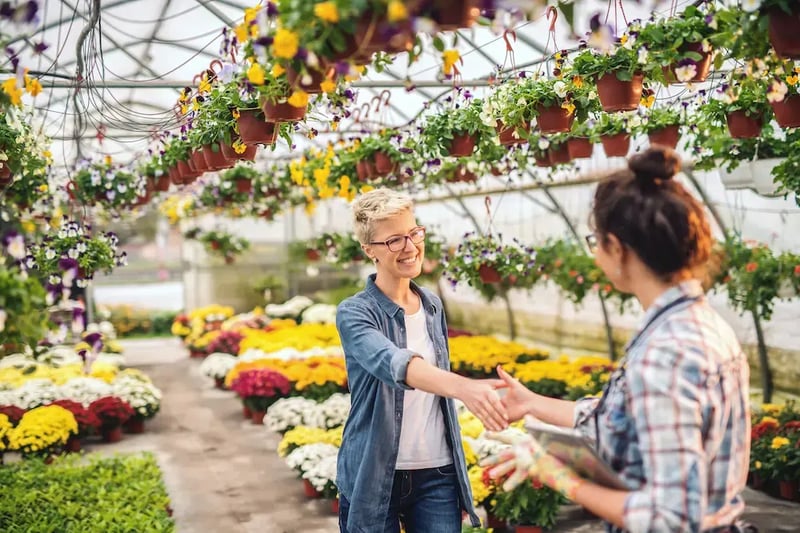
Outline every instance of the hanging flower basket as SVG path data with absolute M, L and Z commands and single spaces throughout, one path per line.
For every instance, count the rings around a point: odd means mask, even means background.
M 501 145 L 507 146 L 526 143 L 527 139 L 517 132 L 517 129 L 530 133 L 530 124 L 526 123 L 518 128 L 510 127 L 506 127 L 501 121 L 496 128 Z
M 232 145 L 226 143 L 221 144 L 222 152 L 226 159 L 231 160 L 254 161 L 257 151 L 257 145 L 247 145 L 245 151 L 240 154 L 236 152 Z
M 236 189 L 237 193 L 246 194 L 252 192 L 252 180 L 243 178 L 236 180 Z
M 192 162 L 196 170 L 202 174 L 207 171 L 212 170 L 207 163 L 202 150 L 194 150 L 191 155 Z
M 548 158 L 551 164 L 555 165 L 558 164 L 565 164 L 570 162 L 571 158 L 569 152 L 568 145 L 565 143 L 557 147 L 552 146 L 548 151 Z
M 467 157 L 473 154 L 476 143 L 476 136 L 465 133 L 454 135 L 449 152 L 452 157 Z
M 328 68 L 326 64 L 323 60 L 320 70 L 310 68 L 306 75 L 295 70 L 292 66 L 288 66 L 286 70 L 286 76 L 291 88 L 299 88 L 309 94 L 318 94 L 322 93 L 321 83 L 326 79 L 326 75 Z
M 378 176 L 378 172 L 376 168 L 375 169 L 375 164 L 367 160 L 362 160 L 357 163 L 356 167 L 357 177 L 359 181 L 364 182 L 368 181 Z
M 793 128 L 800 127 L 800 95 L 794 95 L 790 96 L 786 96 L 783 101 L 770 103 L 775 115 L 776 122 L 783 128 Z
M 374 155 L 374 167 L 378 175 L 385 176 L 394 173 L 397 167 L 397 164 L 391 160 L 391 159 L 386 153 L 378 151 Z
M 538 105 L 536 109 L 537 115 L 537 123 L 541 132 L 547 134 L 554 133 L 569 132 L 572 126 L 574 119 L 574 113 L 567 110 L 559 106 L 546 107 L 542 105 Z
M 406 21 L 394 23 L 389 23 L 385 16 L 377 16 L 371 11 L 366 13 L 357 21 L 354 34 L 348 35 L 345 40 L 345 45 L 342 51 L 334 53 L 331 59 L 335 61 L 350 60 L 358 64 L 365 64 L 369 63 L 373 54 L 377 52 L 397 53 L 409 50 L 413 45 L 415 36 L 410 18 Z
M 310 261 L 318 261 L 321 259 L 321 255 L 319 251 L 318 250 L 310 248 L 306 250 L 306 258 Z
M 680 125 L 671 125 L 648 133 L 649 142 L 652 145 L 656 144 L 669 147 L 675 149 L 680 138 Z
M 263 103 L 262 108 L 266 121 L 274 123 L 291 122 L 297 122 L 304 119 L 307 111 L 307 106 L 301 107 L 295 107 L 286 102 L 282 103 L 277 103 L 267 100 Z
M 212 145 L 208 144 L 203 146 L 202 153 L 209 168 L 213 170 L 219 170 L 229 168 L 233 165 L 232 161 L 229 161 L 224 155 L 219 144 Z
M 779 7 L 773 7 L 768 12 L 769 22 L 768 26 L 770 42 L 778 55 L 784 58 L 795 59 L 800 59 L 800 6 L 795 5 L 791 7 L 791 14 L 787 14 L 784 10 Z
M 269 122 L 265 122 L 264 117 L 260 109 L 239 109 L 239 117 L 237 120 L 239 132 L 242 142 L 247 145 L 253 145 L 260 144 L 269 145 L 274 144 L 277 139 L 278 129 L 274 123 Z
M 680 53 L 691 52 L 699 53 L 702 57 L 699 61 L 687 60 L 694 64 L 696 69 L 695 74 L 690 80 L 680 81 L 675 73 L 675 69 L 679 66 L 674 64 L 668 67 L 663 67 L 663 72 L 666 82 L 670 84 L 691 82 L 696 83 L 704 82 L 707 78 L 710 70 L 712 56 L 711 52 L 705 52 L 701 43 L 686 43 L 680 47 Z
M 156 191 L 163 192 L 168 191 L 170 183 L 170 179 L 168 175 L 162 175 L 155 179 L 154 187 Z
M 615 135 L 601 136 L 602 145 L 607 157 L 626 157 L 630 148 L 630 135 L 627 133 L 620 133 Z
M 598 94 L 603 110 L 607 112 L 617 112 L 634 110 L 639 107 L 642 94 L 644 74 L 640 73 L 634 73 L 632 80 L 628 81 L 619 80 L 614 72 L 610 72 L 600 76 L 597 81 L 597 88 Z
M 770 197 L 776 196 L 776 192 L 779 187 L 774 181 L 772 174 L 773 169 L 785 160 L 778 158 L 771 158 L 769 159 L 761 159 L 753 161 L 743 161 L 734 169 L 730 171 L 720 168 L 720 175 L 722 182 L 726 189 L 734 190 L 743 189 L 750 189 L 763 196 Z
M 10 182 L 11 174 L 11 170 L 8 164 L 8 161 L 5 161 L 2 168 L 0 168 L 0 185 L 4 185 Z
M 199 173 L 191 170 L 191 169 L 186 161 L 178 161 L 176 165 L 176 170 L 182 184 L 189 184 L 193 182 L 199 175 Z
M 460 165 L 455 169 L 453 173 L 447 181 L 458 183 L 471 183 L 476 182 L 478 178 L 477 174 L 471 171 L 464 165 Z
M 748 116 L 744 111 L 738 110 L 727 113 L 726 121 L 731 137 L 736 139 L 747 138 L 754 138 L 759 136 L 763 127 L 763 117 L 759 116 Z
M 434 0 L 432 18 L 437 24 L 439 31 L 454 31 L 463 28 L 470 28 L 476 19 L 479 12 L 476 0 L 459 0 L 455 1 L 439 0 Z
M 591 158 L 593 153 L 594 147 L 593 143 L 589 139 L 583 138 L 572 138 L 567 141 L 568 150 L 571 159 L 587 158 Z
M 486 264 L 480 264 L 478 271 L 482 283 L 487 284 L 496 283 L 500 283 L 502 279 L 498 271 L 493 267 Z

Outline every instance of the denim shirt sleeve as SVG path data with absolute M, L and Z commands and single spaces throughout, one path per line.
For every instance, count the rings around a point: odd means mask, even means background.
M 373 313 L 366 306 L 351 300 L 340 303 L 336 317 L 336 323 L 345 355 L 353 359 L 369 373 L 388 385 L 403 389 L 412 389 L 405 383 L 408 364 L 415 353 L 410 350 L 398 347 L 383 334 Z

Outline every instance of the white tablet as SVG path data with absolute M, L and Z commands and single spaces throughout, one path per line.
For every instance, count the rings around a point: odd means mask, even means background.
M 530 417 L 525 418 L 525 428 L 546 451 L 561 461 L 583 477 L 603 486 L 616 489 L 628 490 L 628 488 L 618 475 L 606 462 L 602 460 L 595 450 L 592 443 L 577 430 L 564 428 L 547 424 Z

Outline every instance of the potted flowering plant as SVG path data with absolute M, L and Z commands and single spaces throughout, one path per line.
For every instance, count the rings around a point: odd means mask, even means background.
M 747 77 L 740 73 L 739 77 L 730 84 L 723 85 L 713 93 L 711 99 L 701 107 L 700 114 L 703 122 L 715 125 L 727 125 L 732 138 L 753 138 L 759 136 L 764 125 L 770 119 L 770 109 L 766 96 L 766 88 L 763 82 L 752 77 Z
M 592 134 L 593 120 L 589 119 L 584 122 L 574 121 L 567 140 L 567 147 L 569 155 L 571 159 L 592 158 L 594 147 L 594 142 L 592 138 Z
M 338 447 L 328 443 L 317 442 L 303 445 L 296 448 L 285 457 L 285 461 L 289 467 L 297 473 L 299 479 L 303 479 L 306 474 L 322 460 L 327 457 L 334 456 L 338 453 Z M 318 490 L 321 492 L 323 487 Z
M 677 109 L 666 107 L 655 107 L 648 110 L 647 114 L 642 118 L 641 125 L 635 129 L 636 134 L 640 132 L 647 135 L 651 145 L 657 144 L 675 149 L 680 139 L 680 129 L 683 122 L 682 117 L 682 113 Z
M 81 439 L 94 434 L 101 426 L 100 420 L 93 411 L 89 410 L 81 403 L 66 399 L 60 399 L 53 402 L 51 405 L 57 405 L 69 411 L 75 418 L 78 428 L 77 432 L 70 438 L 66 444 L 67 451 L 74 452 L 80 451 L 81 447 Z
M 227 264 L 233 263 L 237 255 L 241 254 L 249 248 L 250 243 L 246 239 L 238 237 L 224 231 L 218 230 L 213 230 L 201 234 L 199 241 L 203 243 L 208 253 L 221 255 Z
M 57 233 L 48 236 L 40 243 L 29 246 L 26 264 L 29 268 L 35 268 L 44 280 L 56 275 L 60 279 L 65 271 L 72 270 L 74 278 L 91 279 L 97 271 L 110 272 L 113 268 L 127 264 L 127 256 L 125 252 L 117 253 L 118 238 L 114 233 L 108 232 L 95 236 L 91 236 L 91 227 L 72 221 L 65 217 Z
M 591 84 L 584 82 L 582 77 L 568 70 L 563 73 L 559 68 L 559 76 L 551 78 L 538 77 L 525 79 L 517 85 L 515 93 L 517 97 L 517 104 L 524 102 L 521 106 L 523 116 L 527 119 L 536 118 L 538 127 L 541 132 L 547 134 L 554 133 L 569 132 L 574 119 L 580 122 L 586 121 L 590 112 L 599 110 L 599 104 L 594 89 Z M 509 117 L 503 117 L 504 122 Z
M 6 252 L 10 251 L 8 259 L 4 254 L 0 254 L 0 353 L 12 353 L 26 345 L 35 346 L 43 337 L 48 323 L 47 304 L 47 294 L 39 279 L 26 273 L 17 262 L 25 256 L 25 245 L 21 236 L 8 233 L 3 242 Z
M 67 444 L 70 437 L 78 433 L 78 424 L 70 411 L 58 405 L 48 405 L 31 409 L 24 414 L 18 425 L 9 431 L 8 436 L 9 449 L 19 451 L 25 456 L 33 456 L 48 457 Z
M 238 203 L 247 200 L 253 189 L 253 184 L 259 176 L 259 172 L 253 166 L 240 164 L 220 174 L 220 188 L 223 194 L 230 198 L 233 202 Z
M 46 176 L 51 157 L 49 152 L 47 139 L 36 134 L 33 128 L 32 113 L 26 113 L 16 108 L 4 108 L 4 115 L 0 120 L 0 189 L 11 182 L 14 177 L 22 177 L 31 182 L 26 185 L 34 190 L 42 183 L 46 184 Z M 41 182 L 44 177 L 45 181 Z
M 763 26 L 765 17 L 768 25 L 769 40 L 777 54 L 782 57 L 793 59 L 800 59 L 800 7 L 790 0 L 759 0 L 757 5 L 762 16 L 759 22 L 759 26 Z
M 766 245 L 751 245 L 737 238 L 731 238 L 726 242 L 728 279 L 727 284 L 729 302 L 740 312 L 749 311 L 755 312 L 760 318 L 768 321 L 771 317 L 780 284 L 781 274 L 781 266 L 777 258 Z
M 224 330 L 209 344 L 208 349 L 212 352 L 231 354 L 235 356 L 239 354 L 240 344 L 244 337 L 242 334 L 236 331 L 230 331 Z
M 268 408 L 267 413 L 264 420 L 269 430 L 282 434 L 298 426 L 305 425 L 311 425 L 307 420 L 310 413 L 316 414 L 319 404 L 312 400 L 301 397 L 296 396 L 292 397 L 279 399 Z
M 100 428 L 103 440 L 110 443 L 117 442 L 122 439 L 122 426 L 130 417 L 134 416 L 135 412 L 129 403 L 116 396 L 105 396 L 94 401 L 88 406 L 89 410 L 93 412 L 101 422 Z
M 213 379 L 216 388 L 226 390 L 225 377 L 230 370 L 237 364 L 238 360 L 236 356 L 228 353 L 214 352 L 204 359 L 200 366 L 200 372 L 204 375 Z
M 444 275 L 448 277 L 453 284 L 463 281 L 479 290 L 490 300 L 497 292 L 498 288 L 505 290 L 513 286 L 523 288 L 531 286 L 535 273 L 534 267 L 536 255 L 534 250 L 514 240 L 509 244 L 503 244 L 501 235 L 493 236 L 484 236 L 471 231 L 465 235 L 456 250 L 445 255 L 444 260 Z
M 653 70 L 652 75 L 654 80 L 667 84 L 673 83 L 704 82 L 710 70 L 712 55 L 712 46 L 710 40 L 718 33 L 708 22 L 714 18 L 713 12 L 708 12 L 691 4 L 685 8 L 679 16 L 672 16 L 648 23 L 637 29 L 636 46 L 647 50 L 650 61 L 663 68 Z
M 496 503 L 493 507 L 494 514 L 508 523 L 517 525 L 514 530 L 518 533 L 540 533 L 543 529 L 552 527 L 555 523 L 558 512 L 565 499 L 560 494 L 545 486 L 536 480 L 521 483 L 511 491 L 499 491 L 495 496 Z
M 384 177 L 390 174 L 394 174 L 406 157 L 400 150 L 397 141 L 399 137 L 398 132 L 391 130 L 385 130 L 380 133 L 364 137 L 354 144 L 351 149 L 346 152 L 343 160 L 340 156 L 335 172 L 331 169 L 331 176 L 337 179 L 348 174 L 348 168 L 351 162 L 355 162 L 356 173 L 358 180 L 364 182 L 377 177 Z
M 633 128 L 638 127 L 641 123 L 641 119 L 637 113 L 601 113 L 593 128 L 593 136 L 598 137 L 602 145 L 607 157 L 626 157 L 630 149 L 630 139 Z
M 338 490 L 335 484 L 337 463 L 337 454 L 332 454 L 322 458 L 311 466 L 303 475 L 304 480 L 308 480 L 313 487 L 322 497 L 331 501 L 331 509 L 334 514 L 338 514 L 339 509 L 338 500 Z
M 114 396 L 120 398 L 132 407 L 133 413 L 130 418 L 123 423 L 123 429 L 128 433 L 138 434 L 144 432 L 144 421 L 155 416 L 160 409 L 162 394 L 160 390 L 148 380 L 130 376 L 123 376 L 117 378 L 112 384 Z
M 601 105 L 604 111 L 609 112 L 627 111 L 637 109 L 640 103 L 646 66 L 639 61 L 639 53 L 629 46 L 616 46 L 606 53 L 587 49 L 579 53 L 573 60 L 572 66 L 575 73 L 583 78 L 595 80 Z
M 283 374 L 277 371 L 265 368 L 242 371 L 232 382 L 230 388 L 242 398 L 244 405 L 251 411 L 253 424 L 263 424 L 263 418 L 267 410 L 275 401 L 289 395 L 291 388 L 288 378 Z
M 800 66 L 795 66 L 793 62 L 772 60 L 771 64 L 775 77 L 768 84 L 767 98 L 773 110 L 776 122 L 783 128 L 795 128 L 800 126 L 800 82 Z
M 480 115 L 483 107 L 481 99 L 471 99 L 458 104 L 454 107 L 429 116 L 422 127 L 421 142 L 430 152 L 431 157 L 449 156 L 458 157 L 471 157 L 476 147 L 480 147 L 487 142 L 493 142 L 493 131 L 482 120 Z

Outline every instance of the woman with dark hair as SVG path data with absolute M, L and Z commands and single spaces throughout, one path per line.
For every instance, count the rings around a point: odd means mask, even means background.
M 713 238 L 702 205 L 673 178 L 681 166 L 675 151 L 664 148 L 653 148 L 630 158 L 628 168 L 615 172 L 597 186 L 592 213 L 594 233 L 587 238 L 597 263 L 618 290 L 636 295 L 646 313 L 626 348 L 626 354 L 599 398 L 585 398 L 573 403 L 534 394 L 500 368 L 499 373 L 509 386 L 504 401 L 511 421 L 529 414 L 549 424 L 576 428 L 594 442 L 597 452 L 618 474 L 629 490 L 610 489 L 582 478 L 530 439 L 491 460 L 496 477 L 515 470 L 511 485 L 533 475 L 606 521 L 609 531 L 658 532 L 738 531 L 737 520 L 745 506 L 740 494 L 745 486 L 749 460 L 749 365 L 732 329 L 707 302 L 696 276 L 709 258 Z

